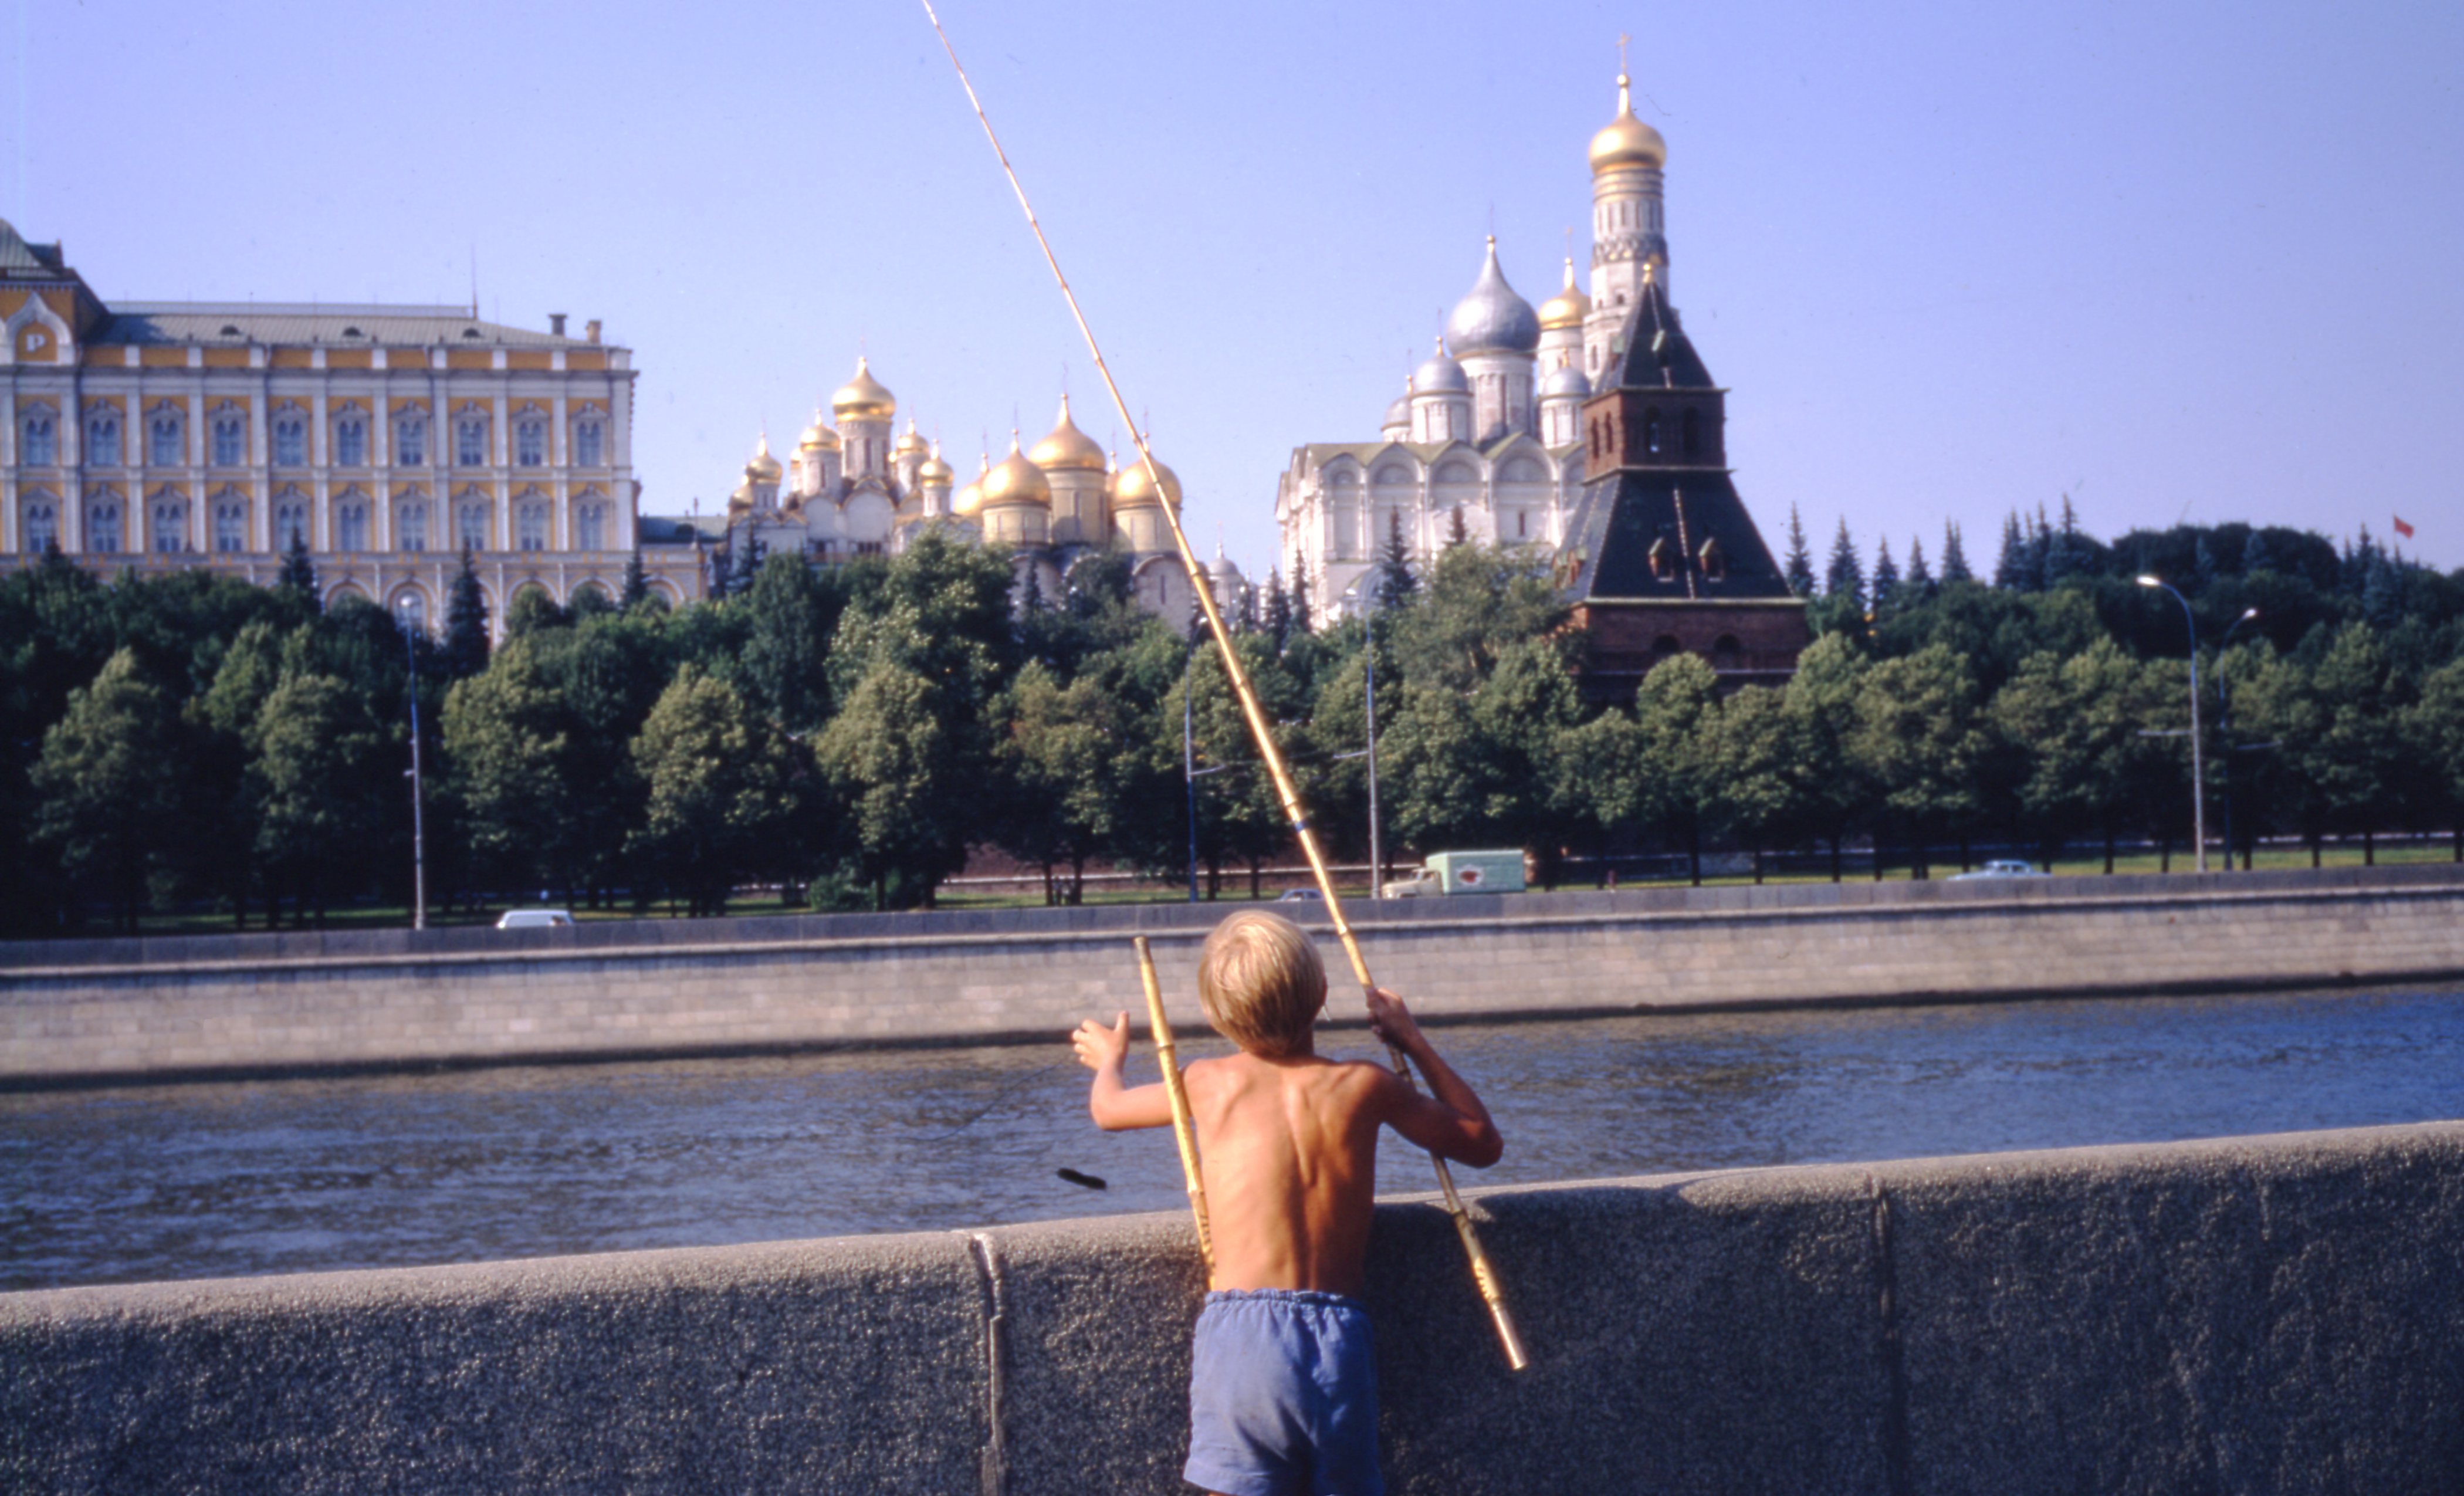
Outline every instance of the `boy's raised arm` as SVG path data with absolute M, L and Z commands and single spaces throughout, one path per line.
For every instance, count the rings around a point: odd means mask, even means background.
M 1369 999 L 1371 1027 L 1380 1038 L 1404 1052 L 1426 1079 L 1433 1095 L 1421 1095 L 1399 1077 L 1392 1077 L 1391 1109 L 1386 1120 L 1406 1139 L 1434 1154 L 1484 1169 L 1502 1157 L 1503 1140 L 1477 1093 L 1434 1051 L 1398 996 L 1377 988 Z
M 1110 1028 L 1091 1019 L 1086 1020 L 1070 1037 L 1078 1061 L 1095 1072 L 1090 1088 L 1089 1112 L 1097 1127 L 1111 1131 L 1164 1126 L 1172 1121 L 1169 1096 L 1161 1082 L 1134 1088 L 1127 1087 L 1122 1071 L 1129 1043 L 1128 1015 L 1122 1011 Z

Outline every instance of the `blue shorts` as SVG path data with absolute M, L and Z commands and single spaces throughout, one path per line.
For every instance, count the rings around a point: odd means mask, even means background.
M 1210 1292 L 1197 1324 L 1193 1350 L 1191 1446 L 1183 1479 L 1223 1496 L 1380 1496 L 1383 1486 L 1377 1459 L 1376 1397 L 1372 1329 L 1365 1308 L 1344 1295 L 1309 1290 L 1261 1289 Z

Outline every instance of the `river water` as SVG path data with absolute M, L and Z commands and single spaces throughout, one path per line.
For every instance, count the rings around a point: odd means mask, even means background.
M 1084 1074 L 1054 1045 L 493 1069 L 423 1075 L 148 1087 L 0 1096 L 0 1288 L 347 1268 L 978 1225 L 1184 1205 L 1175 1149 L 1165 1132 L 1105 1135 L 1086 1121 Z M 2353 1126 L 2464 1116 L 2464 986 L 2441 989 L 1612 1019 L 1434 1028 L 1432 1037 L 1489 1103 L 1508 1144 L 1503 1162 L 1467 1182 L 1526 1182 L 1718 1167 L 1855 1160 Z M 1381 1164 L 1384 1190 L 1430 1188 L 1426 1161 L 1390 1137 Z M 1367 1057 L 1366 1034 L 1331 1033 L 1324 1052 Z M 1183 1035 L 1184 1060 L 1222 1051 L 1220 1042 Z M 1100 1191 L 1064 1180 L 1063 1168 L 1106 1181 Z M 1143 1045 L 1132 1079 L 1154 1076 Z

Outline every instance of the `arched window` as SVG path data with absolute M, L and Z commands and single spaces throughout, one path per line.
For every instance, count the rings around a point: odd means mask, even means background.
M 148 460 L 151 465 L 163 467 L 182 465 L 185 460 L 184 423 L 175 411 L 158 408 L 148 420 Z
M 1690 457 L 1699 454 L 1701 447 L 1701 424 L 1697 412 L 1690 409 L 1683 414 L 1681 430 L 1682 454 Z
M 57 513 L 54 504 L 46 498 L 27 502 L 21 531 L 21 542 L 27 554 L 41 554 L 56 544 L 58 539 Z
M 517 421 L 515 431 L 516 459 L 517 466 L 538 467 L 545 464 L 547 425 L 544 419 L 532 415 Z
M 597 551 L 605 549 L 605 505 L 597 502 L 584 502 L 576 508 L 577 548 L 583 551 Z
M 365 552 L 369 546 L 369 508 L 364 499 L 349 496 L 338 504 L 335 511 L 336 550 L 347 553 Z
M 85 459 L 88 466 L 106 467 L 121 467 L 123 463 L 122 429 L 117 412 L 107 408 L 90 413 L 88 417 Z
M 245 501 L 227 495 L 215 500 L 212 510 L 212 544 L 215 552 L 224 554 L 238 553 L 246 550 L 247 507 Z
M 429 548 L 429 505 L 425 499 L 412 498 L 399 501 L 396 510 L 396 544 L 399 551 L 414 553 L 425 552 Z
M 27 466 L 53 466 L 56 460 L 56 436 L 53 414 L 46 408 L 33 407 L 24 416 L 21 427 L 21 464 Z
M 457 505 L 455 512 L 455 535 L 457 548 L 473 551 L 484 551 L 491 547 L 491 517 L 489 504 L 483 500 L 465 499 Z
M 1662 634 L 1654 639 L 1652 650 L 1656 663 L 1684 652 L 1683 647 L 1679 639 L 1672 634 Z
M 467 412 L 457 417 L 455 425 L 455 463 L 464 467 L 484 466 L 488 461 L 489 440 L 489 421 L 483 416 Z
M 397 415 L 394 457 L 397 465 L 407 467 L 425 466 L 427 458 L 427 425 L 425 416 L 415 411 L 407 411 Z
M 1643 419 L 1642 437 L 1643 451 L 1657 456 L 1661 451 L 1661 441 L 1660 414 L 1656 408 L 1646 409 Z
M 177 554 L 187 550 L 187 507 L 185 501 L 158 496 L 151 506 L 150 549 L 159 554 Z
M 273 425 L 274 461 L 275 465 L 293 467 L 305 466 L 307 462 L 306 424 L 305 417 L 293 407 L 277 413 Z
M 117 554 L 123 549 L 122 512 L 118 502 L 104 499 L 90 506 L 87 518 L 86 551 L 98 554 Z
M 603 464 L 603 426 L 595 416 L 579 419 L 574 425 L 573 437 L 574 441 L 573 461 L 576 466 L 596 467 Z
M 347 412 L 336 418 L 334 425 L 334 465 L 353 468 L 365 466 L 367 462 L 367 425 L 364 417 L 357 412 Z
M 548 547 L 548 506 L 543 502 L 532 501 L 520 504 L 516 511 L 517 549 L 523 551 L 542 551 Z
M 245 464 L 245 434 L 243 422 L 239 414 L 216 414 L 210 425 L 211 461 L 217 467 L 237 467 Z
M 1743 650 L 1741 643 L 1734 634 L 1724 633 L 1714 641 L 1710 653 L 1711 663 L 1717 671 L 1731 671 L 1741 668 L 1743 661 Z
M 294 490 L 288 490 L 276 500 L 274 510 L 274 541 L 277 549 L 285 550 L 306 542 L 309 526 L 309 513 L 307 501 Z

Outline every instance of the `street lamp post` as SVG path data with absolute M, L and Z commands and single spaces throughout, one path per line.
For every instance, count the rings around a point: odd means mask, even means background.
M 2204 828 L 2204 781 L 2200 724 L 2195 620 L 2187 599 L 2176 589 L 2151 575 L 2141 575 L 2135 579 L 2140 586 L 2160 588 L 2172 595 L 2183 608 L 2189 636 L 2189 687 L 2191 763 L 2193 782 L 2195 869 L 2201 873 L 2207 872 L 2207 845 Z
M 417 704 L 418 688 L 416 644 L 421 626 L 407 619 L 408 608 L 405 608 L 407 626 L 404 630 L 408 667 L 406 690 L 408 705 L 411 744 L 411 766 L 409 772 L 413 793 L 414 845 L 413 929 L 417 932 L 427 929 L 424 843 L 424 790 L 422 739 Z
M 1195 791 L 1194 737 L 1192 727 L 1191 684 L 1185 672 L 1184 685 L 1184 776 L 1187 807 L 1188 840 L 1187 878 L 1188 901 L 1194 904 L 1199 901 L 1198 869 L 1198 832 Z

